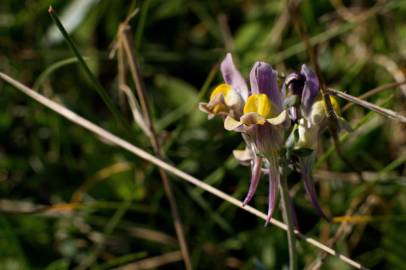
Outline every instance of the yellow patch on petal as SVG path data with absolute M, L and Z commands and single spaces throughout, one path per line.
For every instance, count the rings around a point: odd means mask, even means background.
M 212 91 L 210 96 L 210 100 L 214 99 L 217 95 L 222 94 L 224 95 L 224 98 L 231 90 L 232 92 L 232 86 L 228 84 L 220 84 Z
M 330 95 L 329 97 L 330 99 L 331 104 L 334 110 L 337 115 L 340 115 L 341 111 L 340 107 L 336 98 L 335 97 Z M 327 113 L 327 107 L 323 99 L 323 102 L 325 113 Z
M 255 112 L 249 112 L 245 114 L 240 118 L 240 121 L 244 124 L 248 126 L 256 124 L 260 125 L 264 125 L 267 121 L 268 120 L 264 117 Z
M 213 113 L 217 114 L 218 113 L 226 111 L 227 108 L 226 107 L 224 104 L 216 104 L 213 109 L 213 111 L 212 109 Z
M 261 117 L 258 117 L 256 122 L 258 123 L 256 124 L 263 125 L 266 123 L 266 119 Z
M 243 111 L 244 115 L 245 114 L 253 112 L 256 113 L 265 118 L 268 118 L 271 114 L 271 103 L 268 96 L 265 94 L 254 94 L 250 96 L 246 102 Z

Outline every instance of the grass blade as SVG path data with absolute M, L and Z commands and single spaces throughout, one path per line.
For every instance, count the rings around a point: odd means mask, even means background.
M 100 83 L 90 69 L 81 55 L 79 51 L 67 32 L 56 14 L 54 9 L 50 6 L 48 10 L 49 14 L 59 30 L 60 30 L 62 34 L 69 46 L 72 51 L 79 62 L 80 65 L 84 70 L 86 74 L 91 81 L 93 86 L 102 99 L 103 101 L 119 123 L 127 130 L 131 130 L 129 126 L 121 116 L 118 109 L 115 106 L 112 100 L 108 95 L 107 92 Z

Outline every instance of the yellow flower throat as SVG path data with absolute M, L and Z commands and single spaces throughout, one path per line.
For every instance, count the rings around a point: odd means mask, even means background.
M 210 96 L 210 100 L 214 99 L 217 95 L 222 94 L 225 98 L 229 92 L 233 90 L 232 89 L 231 85 L 227 84 L 220 84 L 213 90 Z M 213 109 L 213 112 L 216 113 L 226 111 L 227 108 L 226 108 L 225 104 L 216 104 Z
M 254 94 L 250 96 L 249 97 L 244 107 L 243 112 L 245 114 L 253 112 L 265 118 L 269 118 L 272 112 L 271 107 L 271 103 L 268 96 L 265 94 Z

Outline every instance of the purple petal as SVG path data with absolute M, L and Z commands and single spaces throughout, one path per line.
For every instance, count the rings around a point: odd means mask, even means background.
M 285 81 L 282 85 L 282 86 L 281 92 L 282 96 L 283 101 L 287 95 L 287 86 L 286 79 Z
M 249 190 L 247 195 L 243 203 L 243 206 L 247 205 L 251 200 L 253 197 L 255 193 L 260 179 L 261 173 L 262 162 L 262 158 L 258 156 L 255 156 L 252 168 L 252 173 Z
M 255 144 L 256 147 L 260 153 L 266 155 L 279 151 L 283 144 L 283 126 L 275 126 L 268 124 L 263 125 L 253 125 L 247 130 L 247 134 Z
M 300 74 L 305 77 L 305 81 L 302 94 L 301 103 L 303 107 L 305 114 L 308 114 L 312 105 L 319 94 L 319 87 L 320 89 L 319 81 L 316 74 L 310 69 L 307 65 L 303 64 L 301 70 Z
M 283 82 L 287 85 L 289 85 L 294 81 L 301 80 L 301 75 L 296 72 L 291 72 L 293 73 L 288 74 L 285 79 L 285 82 Z
M 308 195 L 313 206 L 321 217 L 328 221 L 330 220 L 325 214 L 320 205 L 318 201 L 316 192 L 313 180 L 311 174 L 311 161 L 307 160 L 303 160 L 303 158 L 302 157 L 300 162 L 301 166 L 301 173 L 304 185 L 306 192 Z
M 269 223 L 272 217 L 276 204 L 277 199 L 278 189 L 280 178 L 280 176 L 277 163 L 275 162 L 271 162 L 270 166 L 269 177 L 269 183 L 268 204 L 268 211 L 265 225 L 266 227 Z
M 229 52 L 224 59 L 221 64 L 221 67 L 220 67 L 223 78 L 226 83 L 231 85 L 236 92 L 240 94 L 244 101 L 246 101 L 248 97 L 249 93 L 248 92 L 248 88 L 246 83 L 240 72 L 239 72 L 235 66 L 233 61 L 232 56 Z
M 286 77 L 286 78 L 284 82 L 284 87 L 287 86 L 290 93 L 291 94 L 297 95 L 301 98 L 302 94 L 304 83 L 305 78 L 300 74 L 295 72 L 291 73 Z M 285 92 L 287 91 L 285 90 L 284 90 Z
M 279 109 L 274 113 L 279 113 L 282 108 L 282 98 L 281 93 L 278 88 L 277 81 L 277 71 L 273 70 L 271 66 L 264 62 L 256 62 L 251 70 L 250 74 L 251 92 L 254 94 L 263 93 L 268 95 L 270 99 Z

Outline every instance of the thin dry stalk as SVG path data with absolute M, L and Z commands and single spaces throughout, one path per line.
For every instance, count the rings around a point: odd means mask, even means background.
M 59 216 L 72 214 L 74 210 L 81 206 L 77 203 L 59 203 L 52 205 L 33 204 L 33 202 L 2 199 L 0 199 L 0 212 L 14 214 L 40 214 L 50 216 L 54 216 L 59 215 Z
M 331 94 L 344 99 L 351 102 L 366 108 L 382 115 L 388 118 L 399 121 L 402 123 L 406 123 L 406 117 L 396 112 L 389 109 L 383 108 L 381 107 L 353 96 L 341 91 L 330 88 L 329 87 L 328 92 Z
M 397 82 L 401 82 L 406 80 L 406 77 L 403 71 L 399 67 L 397 63 L 392 59 L 385 55 L 378 55 L 373 58 L 373 59 L 376 63 L 384 67 L 392 76 Z M 401 86 L 401 89 L 404 96 L 406 96 L 406 86 Z
M 314 178 L 325 181 L 332 181 L 336 180 L 348 182 L 354 184 L 360 183 L 359 179 L 357 174 L 352 172 L 336 172 L 324 170 L 319 170 L 314 173 Z M 364 177 L 365 182 L 381 182 L 390 181 L 394 179 L 398 179 L 402 182 L 406 182 L 406 177 L 393 172 L 387 173 L 368 171 L 363 171 L 362 173 Z
M 149 137 L 151 136 L 151 132 L 144 120 L 144 119 L 139 109 L 139 105 L 131 89 L 126 82 L 126 74 L 125 55 L 123 49 L 122 39 L 119 37 L 112 52 L 117 50 L 117 64 L 118 74 L 117 78 L 119 94 L 121 104 L 123 104 L 124 96 L 127 98 L 130 109 L 132 113 L 133 119 L 147 136 Z
M 269 44 L 267 44 L 271 47 L 275 47 L 279 46 L 282 42 L 283 38 L 282 37 L 283 31 L 287 28 L 290 18 L 289 12 L 288 8 L 284 8 L 277 20 L 270 34 L 269 35 Z
M 148 134 L 152 146 L 155 152 L 160 159 L 165 159 L 165 155 L 158 139 L 150 112 L 149 104 L 136 55 L 134 50 L 133 37 L 127 21 L 119 26 L 119 41 L 121 44 L 129 66 L 131 75 L 136 87 L 137 95 L 140 101 L 143 117 L 148 127 L 150 134 Z M 159 168 L 160 175 L 164 188 L 165 193 L 168 200 L 174 224 L 175 229 L 179 243 L 186 269 L 191 270 L 192 266 L 185 235 L 181 219 L 176 202 L 176 200 L 171 187 L 168 176 L 163 169 Z
M 222 13 L 220 14 L 219 14 L 217 18 L 219 26 L 221 33 L 225 46 L 226 50 L 229 52 L 233 52 L 234 50 L 234 43 L 230 29 L 228 23 L 228 19 L 226 14 Z
M 176 246 L 178 243 L 177 239 L 171 236 L 161 232 L 145 228 L 133 227 L 131 227 L 127 229 L 129 236 L 156 242 L 161 244 L 173 246 Z
M 158 256 L 145 259 L 141 260 L 140 261 L 131 263 L 121 267 L 117 268 L 119 270 L 135 270 L 150 269 L 154 269 L 163 266 L 167 264 L 176 262 L 182 260 L 182 255 L 180 251 L 175 251 Z
M 104 140 L 125 150 L 155 165 L 169 173 L 178 177 L 212 194 L 217 197 L 230 203 L 264 220 L 268 219 L 266 214 L 250 206 L 243 206 L 241 201 L 184 172 L 138 147 L 135 146 L 119 137 L 100 127 L 63 106 L 36 92 L 0 71 L 0 78 L 14 87 L 21 92 L 35 100 L 46 107 L 59 114 L 75 124 L 82 127 L 100 137 Z M 296 236 L 306 242 L 320 249 L 350 265 L 357 269 L 367 269 L 357 262 L 312 238 L 302 234 L 295 229 Z M 275 226 L 286 231 L 287 229 L 285 224 L 273 218 L 269 221 Z
M 151 132 L 147 126 L 139 110 L 139 106 L 135 97 L 130 87 L 126 84 L 121 84 L 119 89 L 124 93 L 127 98 L 130 109 L 134 120 L 142 130 L 148 137 L 152 136 Z
M 372 14 L 374 14 L 381 9 L 385 2 L 386 1 L 378 0 L 377 2 L 374 6 L 365 11 L 360 12 L 356 13 L 351 11 L 351 9 L 344 6 L 342 2 L 342 0 L 330 0 L 330 3 L 335 7 L 337 14 L 345 20 L 351 22 L 358 22 L 362 20 L 366 17 L 368 17 Z
M 405 81 L 389 83 L 372 89 L 359 96 L 358 99 L 363 100 L 364 100 L 376 94 L 388 89 L 400 86 L 406 84 L 406 80 L 403 80 Z M 349 102 L 342 108 L 342 112 L 344 112 L 351 108 L 351 107 L 355 105 L 354 103 L 350 102 Z

